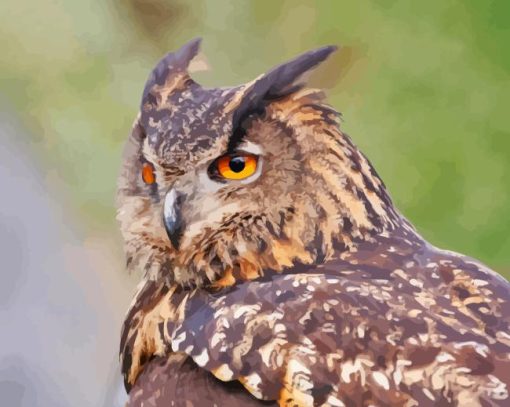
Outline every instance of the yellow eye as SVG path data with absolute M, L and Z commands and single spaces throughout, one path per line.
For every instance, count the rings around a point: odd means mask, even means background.
M 234 180 L 242 180 L 254 174 L 257 168 L 257 157 L 252 155 L 245 154 L 241 155 L 220 157 L 217 162 L 217 169 L 219 174 L 224 178 Z
M 153 166 L 152 165 L 148 163 L 144 163 L 142 167 L 142 178 L 145 183 L 149 185 L 155 183 L 156 179 Z

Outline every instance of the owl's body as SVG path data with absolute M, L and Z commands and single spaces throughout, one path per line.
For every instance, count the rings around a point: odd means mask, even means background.
M 339 128 L 338 115 L 322 101 L 321 92 L 305 89 L 295 81 L 329 55 L 331 47 L 308 53 L 240 88 L 204 90 L 189 79 L 186 69 L 199 44 L 194 41 L 161 61 L 146 85 L 139 118 L 135 122 L 120 187 L 121 207 L 119 213 L 131 266 L 144 267 L 144 278 L 125 321 L 121 345 L 122 366 L 132 406 L 328 405 L 345 406 L 509 405 L 510 377 L 510 285 L 498 275 L 470 258 L 437 249 L 426 242 L 393 206 L 385 188 L 372 166 Z M 138 171 L 147 161 L 154 165 L 157 184 L 142 185 Z M 247 177 L 239 178 L 247 168 L 252 170 Z M 223 171 L 225 156 L 230 167 Z

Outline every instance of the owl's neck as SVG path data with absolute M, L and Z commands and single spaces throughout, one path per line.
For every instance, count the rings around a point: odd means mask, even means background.
M 292 131 L 304 158 L 305 202 L 296 202 L 295 215 L 304 217 L 309 224 L 315 226 L 315 234 L 321 235 L 321 239 L 326 239 L 324 245 L 330 244 L 330 239 L 342 242 L 348 246 L 354 241 L 369 239 L 375 235 L 392 231 L 399 228 L 407 223 L 394 206 L 383 182 L 369 161 L 354 144 L 348 135 L 344 134 L 340 128 L 340 114 L 322 102 L 323 94 L 310 90 L 305 90 L 293 96 L 272 104 L 268 109 L 269 116 Z M 309 230 L 303 232 L 303 239 L 307 241 L 306 234 L 311 235 Z M 311 214 L 310 207 L 314 208 Z
M 355 251 L 359 246 L 395 235 L 404 235 L 419 237 L 414 229 L 394 206 L 382 181 L 368 160 L 353 143 L 349 137 L 341 132 L 339 124 L 339 113 L 313 99 L 313 94 L 306 93 L 301 97 L 297 96 L 271 104 L 267 110 L 273 133 L 290 129 L 298 143 L 303 161 L 303 180 L 291 208 L 284 208 L 285 214 L 271 225 L 272 233 L 263 232 L 256 238 L 263 243 L 264 250 L 252 249 L 240 254 L 235 266 L 227 269 L 215 284 L 221 287 L 234 284 L 240 280 L 249 280 L 271 271 L 281 272 L 299 264 L 317 264 L 338 258 L 345 253 Z M 242 247 L 250 247 L 249 241 Z

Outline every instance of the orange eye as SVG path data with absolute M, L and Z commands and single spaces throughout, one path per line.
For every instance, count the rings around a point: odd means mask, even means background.
M 220 157 L 217 162 L 217 168 L 218 172 L 223 178 L 233 180 L 242 180 L 254 174 L 257 167 L 257 157 L 252 155 L 244 154 L 246 155 L 226 156 Z
M 148 163 L 144 163 L 142 167 L 142 178 L 145 183 L 149 185 L 153 184 L 156 180 L 154 169 L 152 165 Z

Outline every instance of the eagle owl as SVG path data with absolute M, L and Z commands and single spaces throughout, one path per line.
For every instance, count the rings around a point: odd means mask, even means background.
M 203 88 L 191 78 L 189 66 L 198 53 L 199 39 L 164 57 L 152 71 L 143 91 L 140 111 L 126 145 L 120 180 L 118 217 L 125 242 L 128 268 L 142 271 L 142 280 L 127 314 L 121 336 L 121 363 L 130 406 L 449 406 L 510 406 L 510 283 L 474 259 L 437 248 L 426 242 L 393 205 L 384 184 L 370 163 L 340 127 L 340 114 L 325 102 L 323 92 L 307 87 L 304 76 L 332 53 L 336 47 L 325 47 L 306 53 L 241 86 L 225 88 Z

